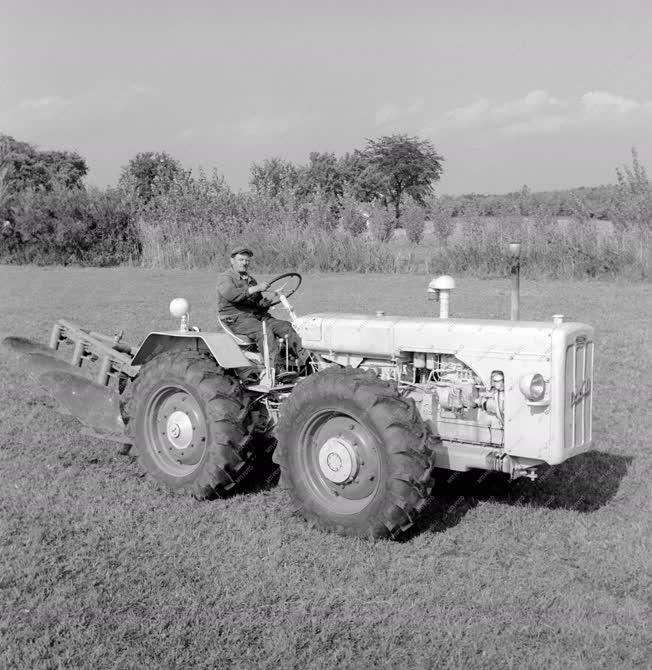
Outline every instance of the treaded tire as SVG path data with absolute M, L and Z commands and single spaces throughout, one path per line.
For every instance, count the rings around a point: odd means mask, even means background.
M 133 440 L 132 452 L 137 458 L 142 469 L 174 492 L 191 494 L 200 500 L 231 494 L 247 472 L 250 453 L 252 428 L 248 402 L 238 381 L 228 375 L 214 360 L 199 352 L 184 350 L 163 353 L 144 365 L 134 381 L 125 409 L 128 416 L 128 431 Z
M 433 485 L 433 456 L 428 444 L 428 433 L 412 399 L 401 398 L 396 383 L 380 380 L 373 371 L 332 367 L 310 376 L 300 382 L 282 406 L 277 432 L 278 442 L 275 458 L 281 468 L 281 486 L 288 489 L 294 504 L 294 511 L 318 527 L 344 535 L 379 538 L 397 536 L 411 527 L 429 500 Z M 345 476 L 349 478 L 343 482 L 331 481 Z

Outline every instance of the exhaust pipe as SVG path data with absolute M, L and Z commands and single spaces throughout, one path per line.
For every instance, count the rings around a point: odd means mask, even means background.
M 439 301 L 440 305 L 440 310 L 439 319 L 446 319 L 450 318 L 450 293 L 455 287 L 455 282 L 453 278 L 447 275 L 443 275 L 434 279 L 430 282 L 427 290 L 429 294 L 434 294 L 434 301 Z
M 511 260 L 511 313 L 510 318 L 514 321 L 518 321 L 520 317 L 520 257 L 521 243 L 509 243 L 509 249 Z

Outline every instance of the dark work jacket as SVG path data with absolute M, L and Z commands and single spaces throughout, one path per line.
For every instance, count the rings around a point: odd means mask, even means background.
M 268 303 L 260 292 L 250 295 L 248 293 L 248 288 L 258 283 L 255 278 L 248 274 L 242 275 L 233 269 L 229 269 L 218 275 L 217 285 L 218 295 L 218 310 L 220 318 L 227 317 L 242 313 L 263 314 L 267 311 Z

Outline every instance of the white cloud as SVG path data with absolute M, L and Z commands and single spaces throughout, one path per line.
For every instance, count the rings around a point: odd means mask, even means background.
M 257 138 L 283 135 L 288 133 L 292 125 L 292 120 L 288 117 L 268 117 L 258 114 L 240 121 L 235 124 L 236 129 L 241 135 L 251 138 Z
M 55 122 L 78 123 L 86 121 L 113 120 L 139 99 L 154 92 L 150 86 L 141 84 L 127 84 L 116 82 L 102 82 L 89 89 L 67 96 L 50 94 L 22 100 L 12 107 L 0 113 L 0 122 L 8 127 L 26 128 L 43 122 Z
M 177 132 L 176 137 L 177 140 L 188 140 L 194 138 L 197 134 L 197 129 L 193 128 L 183 128 Z
M 581 98 L 581 103 L 583 111 L 588 115 L 626 115 L 639 110 L 643 107 L 651 105 L 652 103 L 641 103 L 621 96 L 617 96 L 605 91 L 592 91 L 584 94 Z
M 548 134 L 554 133 L 560 130 L 568 124 L 568 118 L 562 114 L 547 114 L 520 121 L 516 121 L 509 124 L 500 129 L 501 133 L 509 135 Z
M 559 100 L 551 96 L 544 90 L 537 89 L 530 92 L 523 97 L 512 100 L 497 106 L 490 110 L 493 119 L 498 122 L 516 120 L 547 112 L 562 105 Z
M 44 114 L 49 116 L 58 114 L 61 110 L 67 107 L 71 102 L 59 96 L 46 96 L 35 99 L 27 99 L 20 102 L 17 107 L 21 111 L 25 113 Z
M 297 113 L 269 116 L 262 114 L 256 114 L 232 121 L 221 121 L 209 127 L 191 129 L 192 136 L 199 135 L 216 136 L 237 140 L 258 140 L 286 135 L 298 126 L 305 123 L 306 118 Z
M 485 98 L 481 98 L 465 106 L 453 109 L 445 113 L 443 117 L 443 125 L 449 125 L 454 127 L 465 128 L 489 126 L 502 126 L 512 122 L 519 123 L 534 116 L 548 112 L 561 104 L 559 101 L 542 90 L 538 89 L 530 92 L 521 98 L 518 98 L 501 103 L 494 103 Z
M 535 89 L 521 97 L 504 101 L 492 101 L 486 98 L 479 98 L 465 106 L 457 107 L 446 112 L 422 130 L 426 134 L 456 130 L 486 130 L 506 135 L 551 134 L 569 127 L 576 128 L 593 125 L 602 127 L 643 118 L 652 121 L 652 101 L 641 102 L 604 91 L 590 91 L 576 98 L 559 99 L 540 89 Z
M 400 106 L 392 102 L 386 102 L 376 111 L 374 120 L 377 127 L 394 123 L 401 120 L 414 115 L 422 111 L 424 104 L 423 99 L 417 99 L 411 104 L 404 106 Z
M 445 113 L 443 119 L 444 125 L 450 125 L 458 127 L 469 127 L 482 124 L 486 116 L 490 109 L 490 103 L 486 98 L 481 98 L 466 106 L 455 108 Z
M 202 137 L 206 138 L 215 137 L 237 141 L 242 140 L 271 138 L 285 135 L 304 120 L 297 114 L 281 116 L 268 116 L 257 114 L 242 119 L 234 120 L 223 120 L 214 122 L 209 125 L 203 125 L 195 127 L 187 127 L 179 129 L 175 136 L 176 140 L 181 142 Z

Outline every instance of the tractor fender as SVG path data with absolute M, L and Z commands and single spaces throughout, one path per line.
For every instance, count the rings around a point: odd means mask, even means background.
M 145 339 L 138 349 L 131 363 L 134 366 L 141 366 L 160 354 L 172 350 L 186 347 L 192 341 L 204 343 L 219 365 L 227 369 L 251 366 L 251 362 L 245 357 L 240 348 L 235 342 L 232 337 L 225 333 L 175 332 L 152 332 Z

